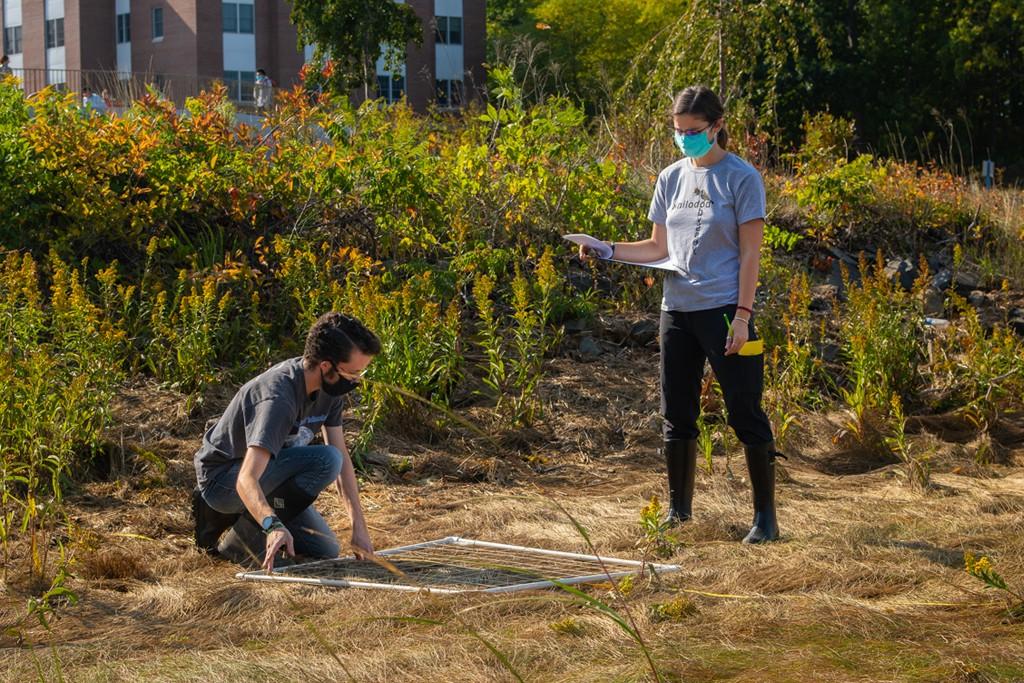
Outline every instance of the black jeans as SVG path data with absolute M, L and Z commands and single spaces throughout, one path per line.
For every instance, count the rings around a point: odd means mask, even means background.
M 706 359 L 710 363 L 723 392 L 728 414 L 728 423 L 744 445 L 762 445 L 773 441 L 771 425 L 761 406 L 764 380 L 763 353 L 755 356 L 724 355 L 728 329 L 726 318 L 732 320 L 736 305 L 692 312 L 661 311 L 661 409 L 664 420 L 664 440 L 696 439 L 699 433 L 697 422 L 700 412 L 700 395 Z M 750 323 L 750 340 L 758 339 L 752 322 Z

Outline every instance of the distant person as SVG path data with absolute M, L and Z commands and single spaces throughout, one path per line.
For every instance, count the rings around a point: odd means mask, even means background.
M 8 55 L 3 55 L 0 59 L 0 79 L 8 77 L 13 76 L 13 71 L 9 64 L 9 59 Z
M 273 82 L 267 75 L 264 69 L 257 69 L 254 90 L 254 97 L 257 109 L 264 111 L 270 108 L 273 102 Z
M 381 348 L 379 339 L 358 320 L 334 311 L 320 316 L 307 335 L 303 356 L 280 362 L 241 387 L 215 425 L 207 431 L 194 460 L 198 486 L 191 496 L 197 547 L 241 563 L 255 558 L 269 572 L 279 551 L 315 558 L 333 558 L 339 555 L 339 541 L 312 504 L 332 482 L 347 504 L 352 525 L 351 547 L 357 557 L 371 556 L 373 549 L 360 504 L 358 486 L 342 427 L 343 396 L 357 388 L 359 379 Z M 324 445 L 310 445 L 317 430 L 323 435 Z M 221 534 L 231 528 L 221 541 Z
M 671 112 L 676 145 L 684 156 L 660 172 L 648 216 L 654 225 L 649 240 L 609 244 L 606 255 L 632 262 L 654 262 L 668 257 L 676 269 L 665 276 L 661 318 L 661 405 L 670 501 L 668 521 L 677 523 L 689 520 L 692 514 L 701 390 L 705 364 L 708 360 L 724 393 L 729 423 L 744 446 L 753 495 L 754 522 L 743 543 L 762 543 L 779 537 L 775 505 L 775 450 L 771 425 L 761 405 L 763 389 L 763 354 L 755 348 L 742 349 L 748 340 L 757 340 L 753 317 L 766 209 L 764 184 L 758 170 L 726 149 L 728 140 L 722 103 L 716 94 L 704 86 L 691 86 L 676 95 Z M 582 246 L 579 254 L 586 259 L 594 252 Z
M 87 87 L 83 89 L 82 107 L 87 115 L 94 113 L 101 115 L 105 114 L 107 110 L 107 106 L 103 98 L 98 95 L 91 88 Z
M 115 104 L 112 97 L 107 89 L 102 89 L 100 96 L 105 106 L 108 110 L 114 108 Z

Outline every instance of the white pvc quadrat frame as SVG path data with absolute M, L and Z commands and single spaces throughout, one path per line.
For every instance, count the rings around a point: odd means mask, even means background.
M 301 568 L 304 572 L 320 564 L 329 564 L 335 560 L 325 560 L 287 567 L 269 574 L 261 571 L 236 573 L 236 578 L 257 581 L 411 592 L 425 592 L 438 594 L 477 593 L 504 593 L 547 588 L 564 585 L 600 582 L 640 573 L 647 569 L 654 573 L 680 571 L 680 566 L 645 562 L 481 541 L 454 536 L 449 536 L 441 539 L 379 551 L 375 554 L 386 558 L 414 550 L 449 545 L 513 551 L 555 558 L 586 561 L 594 563 L 600 572 L 586 575 L 556 577 L 540 580 L 528 580 L 520 584 L 506 585 L 484 588 L 443 588 L 426 585 L 412 585 L 408 583 L 382 583 L 378 582 L 290 575 L 289 570 Z M 603 570 L 603 566 L 609 567 L 607 572 Z

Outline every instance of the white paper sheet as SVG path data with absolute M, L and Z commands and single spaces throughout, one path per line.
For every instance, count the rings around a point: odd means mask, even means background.
M 589 235 L 580 233 L 582 234 L 571 234 L 563 235 L 563 238 L 571 242 L 594 249 L 602 259 L 625 264 L 669 271 L 677 272 L 677 268 L 671 264 L 669 256 L 663 259 L 655 262 L 635 262 L 622 259 L 610 258 L 612 251 L 609 245 L 602 241 Z

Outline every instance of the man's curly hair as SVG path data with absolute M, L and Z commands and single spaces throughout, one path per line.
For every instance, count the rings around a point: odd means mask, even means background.
M 319 317 L 307 335 L 303 357 L 305 366 L 310 369 L 325 360 L 336 364 L 346 362 L 350 359 L 353 348 L 357 348 L 366 355 L 374 356 L 380 353 L 381 345 L 379 338 L 357 319 L 339 312 L 328 312 Z

